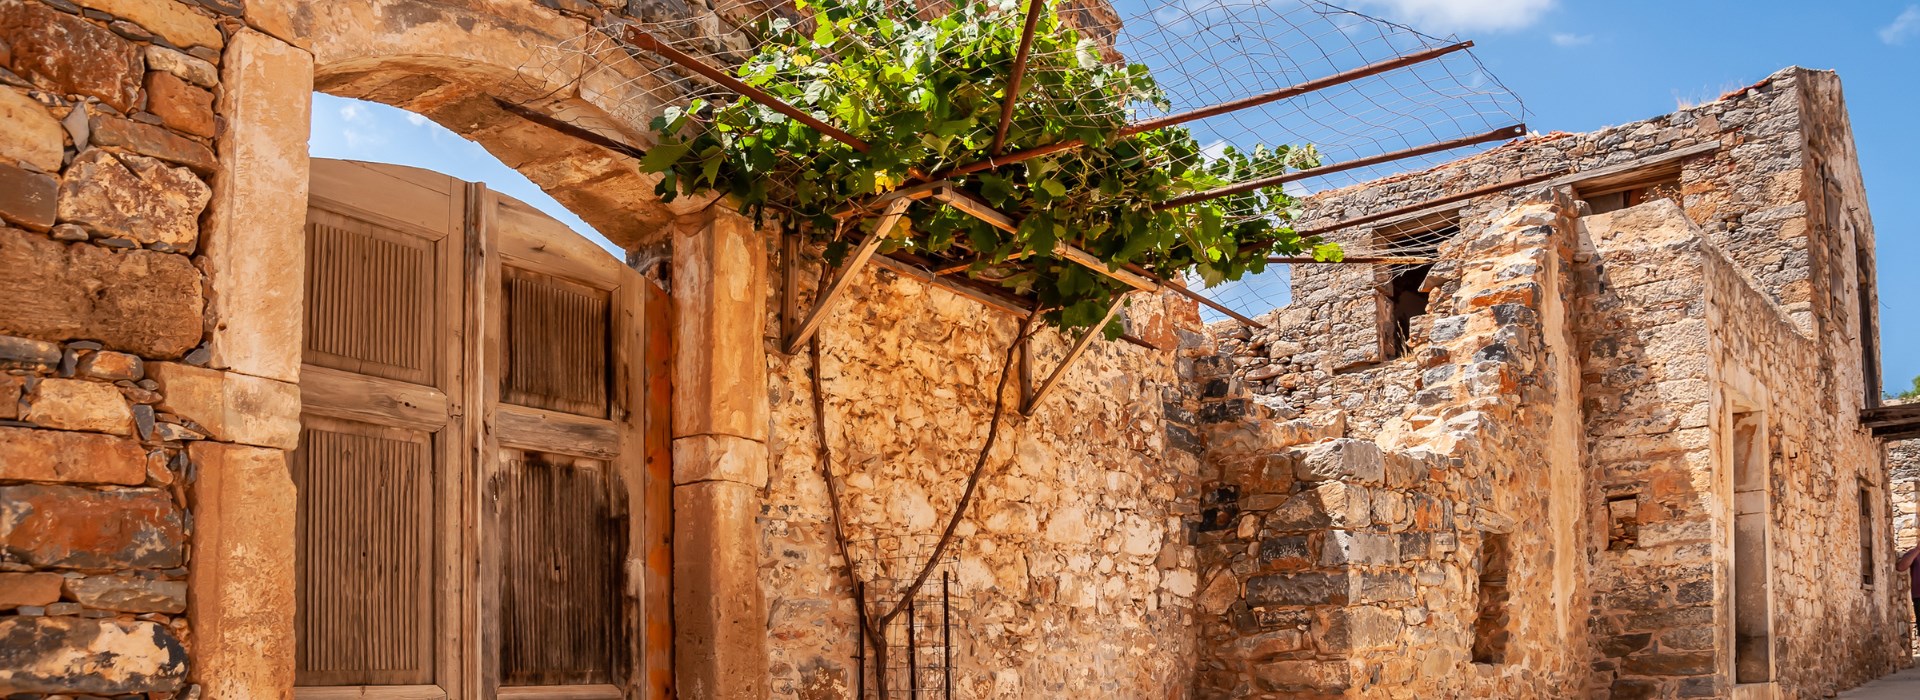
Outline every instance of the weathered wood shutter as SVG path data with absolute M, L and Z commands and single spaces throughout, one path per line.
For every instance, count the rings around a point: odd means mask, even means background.
M 315 159 L 308 227 L 306 350 L 303 371 L 303 442 L 291 463 L 298 489 L 298 694 L 303 698 L 615 698 L 664 696 L 671 674 L 665 654 L 644 654 L 642 628 L 663 636 L 644 606 L 664 607 L 666 584 L 657 564 L 667 548 L 665 448 L 642 439 L 643 382 L 665 374 L 664 339 L 641 343 L 644 308 L 665 298 L 616 258 L 534 209 L 475 185 L 411 168 Z
M 441 691 L 451 683 L 450 652 L 440 641 L 454 625 L 445 566 L 458 520 L 452 492 L 458 426 L 449 422 L 459 400 L 448 392 L 458 378 L 452 313 L 458 301 L 461 245 L 457 181 L 423 172 L 403 172 L 338 161 L 315 161 L 307 230 L 302 440 L 290 463 L 297 492 L 297 683 L 310 686 L 376 686 Z

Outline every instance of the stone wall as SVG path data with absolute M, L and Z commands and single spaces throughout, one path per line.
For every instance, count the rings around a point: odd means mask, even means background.
M 215 101 L 236 99 L 222 82 L 261 48 L 239 23 L 237 3 L 3 1 L 0 5 L 0 229 L 0 536 L 0 693 L 166 697 L 200 692 L 190 684 L 189 650 L 223 643 L 218 627 L 188 605 L 217 600 L 230 589 L 207 584 L 188 591 L 210 571 L 240 564 L 266 576 L 287 565 L 286 550 L 237 552 L 222 546 L 221 524 L 192 515 L 200 504 L 290 493 L 283 455 L 297 440 L 298 393 L 294 383 L 299 350 L 249 342 L 272 328 L 220 326 L 221 310 L 248 303 L 248 292 L 218 297 L 220 270 L 233 243 L 222 179 L 239 138 L 215 116 Z M 262 509 L 248 525 L 291 542 L 290 522 Z M 290 600 L 262 594 L 230 612 L 258 605 L 291 624 Z M 253 656 L 285 654 L 284 647 L 251 639 Z M 304 146 L 286 163 L 304 168 Z
M 1806 245 L 1807 207 L 1802 198 L 1806 144 L 1801 120 L 1803 85 L 1837 83 L 1832 74 L 1791 68 L 1715 102 L 1651 119 L 1581 134 L 1555 133 L 1519 140 L 1490 151 L 1428 170 L 1318 194 L 1306 202 L 1298 227 L 1308 229 L 1520 178 L 1566 171 L 1590 172 L 1718 143 L 1721 148 L 1679 162 L 1678 183 L 1684 208 L 1715 244 L 1749 272 L 1758 287 L 1791 314 L 1804 332 L 1813 333 L 1811 280 L 1815 274 Z M 1411 357 L 1388 361 L 1381 354 L 1379 304 L 1373 290 L 1384 282 L 1381 271 L 1365 266 L 1300 266 L 1294 270 L 1290 305 L 1273 311 L 1267 331 L 1250 334 L 1234 352 L 1237 376 L 1247 381 L 1251 390 L 1301 410 L 1344 410 L 1357 435 L 1371 435 L 1417 391 L 1418 372 Z M 1469 237 L 1505 204 L 1484 198 L 1421 212 L 1422 216 L 1454 217 Z M 1332 239 L 1358 243 L 1364 248 L 1406 221 L 1391 220 L 1330 234 Z
M 1920 441 L 1906 440 L 1887 444 L 1887 460 L 1891 485 L 1893 517 L 1894 551 L 1903 553 L 1907 550 L 1920 545 Z
M 1584 615 L 1566 602 L 1586 598 L 1584 572 L 1560 553 L 1584 548 L 1577 376 L 1570 361 L 1568 262 L 1576 233 L 1572 200 L 1545 191 L 1471 235 L 1449 242 L 1445 258 L 1463 263 L 1436 270 L 1435 320 L 1421 342 L 1419 392 L 1384 428 L 1377 442 L 1344 438 L 1341 413 L 1277 423 L 1263 420 L 1270 409 L 1232 393 L 1202 415 L 1233 416 L 1209 427 L 1208 467 L 1218 470 L 1204 492 L 1218 495 L 1201 523 L 1203 697 L 1556 697 L 1582 683 L 1587 667 Z
M 1543 402 L 1577 396 L 1579 436 L 1552 438 L 1539 420 L 1500 421 L 1481 434 L 1524 423 L 1530 433 L 1479 457 L 1483 462 L 1531 449 L 1561 455 L 1541 442 L 1573 445 L 1573 477 L 1554 477 L 1552 486 L 1583 481 L 1573 520 L 1547 518 L 1553 558 L 1583 575 L 1591 587 L 1567 589 L 1576 606 L 1592 605 L 1591 693 L 1614 697 L 1720 696 L 1731 692 L 1734 548 L 1731 422 L 1737 410 L 1764 413 L 1770 454 L 1768 510 L 1774 681 L 1787 696 L 1802 697 L 1849 687 L 1895 667 L 1901 595 L 1887 582 L 1892 551 L 1873 541 L 1872 584 L 1863 584 L 1860 497 L 1868 499 L 1870 532 L 1889 531 L 1889 490 L 1877 445 L 1858 425 L 1866 365 L 1878 361 L 1859 339 L 1872 335 L 1872 232 L 1836 77 L 1829 73 L 1789 69 L 1713 103 L 1659 118 L 1585 134 L 1535 137 L 1432 170 L 1314 196 L 1301 225 L 1310 228 L 1510 179 L 1575 170 L 1555 181 L 1575 195 L 1598 176 L 1617 183 L 1637 172 L 1675 172 L 1680 194 L 1584 221 L 1593 231 L 1576 231 L 1564 293 L 1529 298 L 1514 307 L 1567 320 L 1572 346 L 1534 359 L 1509 346 L 1514 362 L 1567 362 L 1554 400 L 1512 391 L 1505 396 L 1533 411 Z M 1334 237 L 1361 244 L 1418 218 L 1447 217 L 1459 225 L 1422 288 L 1429 291 L 1428 314 L 1413 319 L 1408 352 L 1385 358 L 1381 349 L 1380 271 L 1361 266 L 1299 266 L 1290 305 L 1268 314 L 1265 331 L 1215 324 L 1223 385 L 1252 392 L 1252 401 L 1314 424 L 1338 414 L 1349 436 L 1395 445 L 1459 397 L 1434 384 L 1460 380 L 1448 345 L 1460 338 L 1461 272 L 1496 270 L 1504 264 L 1466 243 L 1515 235 L 1489 229 L 1509 211 L 1510 195 L 1434 208 Z M 1485 482 L 1495 499 L 1514 485 Z
M 1018 378 L 1008 383 L 1007 412 L 972 508 L 956 530 L 952 590 L 956 697 L 1182 697 L 1187 691 L 1195 656 L 1191 625 L 1195 559 L 1184 533 L 1198 483 L 1199 461 L 1187 421 L 1193 405 L 1183 380 L 1197 341 L 1197 315 L 1191 302 L 1169 296 L 1138 298 L 1128 312 L 1132 329 L 1163 350 L 1119 342 L 1096 342 L 1030 418 L 1017 414 Z M 995 387 L 1020 319 L 919 281 L 883 270 L 864 272 L 820 329 L 827 435 L 856 574 L 880 597 L 876 577 L 909 577 L 948 520 L 989 427 Z M 857 618 L 819 463 L 809 353 L 781 354 L 777 292 L 770 301 L 766 334 L 772 412 L 766 497 L 761 511 L 762 583 L 767 601 L 773 698 L 854 698 Z M 1050 331 L 1040 332 L 1032 372 L 1044 379 L 1067 345 Z M 802 298 L 811 300 L 817 262 L 801 262 Z M 939 600 L 937 578 L 928 599 Z

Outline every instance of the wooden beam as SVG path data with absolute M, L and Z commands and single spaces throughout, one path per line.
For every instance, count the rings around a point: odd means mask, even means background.
M 896 199 L 907 198 L 915 201 L 927 198 L 938 188 L 952 186 L 952 181 L 939 180 L 934 182 L 920 183 L 899 188 L 858 204 L 849 206 L 833 215 L 836 220 L 843 220 L 857 216 L 867 215 Z
M 1101 336 L 1105 327 L 1111 322 L 1125 303 L 1125 293 L 1117 296 L 1109 310 L 1100 322 L 1089 328 L 1071 348 L 1066 355 L 1024 404 L 1021 409 L 1021 414 L 1031 416 L 1039 404 L 1058 383 L 1064 374 L 1091 344 L 1093 340 Z
M 784 349 L 787 354 L 794 354 L 817 329 L 824 315 L 845 291 L 858 271 L 874 256 L 878 248 L 905 212 L 913 200 L 901 198 L 890 202 L 872 231 L 842 265 L 831 282 L 820 293 L 808 315 L 786 340 Z
M 1018 224 L 1014 219 L 971 194 L 953 187 L 942 187 L 933 191 L 933 198 L 977 219 L 1009 233 L 1018 233 Z M 1110 269 L 1103 259 L 1068 243 L 1056 243 L 1053 254 L 1141 291 L 1154 292 L 1159 290 L 1160 285 L 1148 277 L 1123 269 Z
M 1024 304 L 1009 292 L 1002 296 L 962 283 L 957 279 L 949 279 L 912 262 L 887 255 L 873 257 L 874 263 L 904 276 L 912 278 L 974 300 L 992 309 L 1019 316 L 1032 314 L 1032 306 Z

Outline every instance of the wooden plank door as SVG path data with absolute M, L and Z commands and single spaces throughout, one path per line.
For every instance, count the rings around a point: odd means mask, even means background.
M 303 698 L 632 698 L 661 696 L 666 686 L 642 673 L 665 665 L 642 652 L 643 604 L 664 599 L 665 590 L 640 563 L 666 546 L 659 518 L 643 518 L 649 488 L 667 489 L 665 475 L 648 481 L 641 411 L 647 372 L 642 336 L 644 300 L 658 293 L 620 260 L 542 213 L 481 186 L 410 168 L 315 159 L 309 226 L 307 357 L 303 371 L 304 433 L 293 464 L 300 495 L 299 695 Z
M 627 581 L 626 559 L 639 559 L 643 544 L 633 537 L 637 509 L 644 503 L 644 471 L 639 402 L 644 397 L 641 336 L 642 279 L 623 263 L 524 204 L 488 192 L 482 201 L 489 240 L 482 292 L 497 302 L 483 310 L 485 380 L 474 389 L 486 392 L 489 443 L 480 470 L 485 536 L 481 565 L 482 610 L 491 611 L 483 627 L 488 672 L 502 698 L 623 698 L 641 683 L 639 581 Z
M 458 573 L 462 426 L 452 418 L 461 413 L 461 288 L 465 183 L 426 171 L 315 158 L 307 223 L 302 438 L 290 461 L 298 494 L 297 523 L 296 681 L 302 697 L 460 698 L 463 683 L 448 632 L 456 626 L 463 589 Z

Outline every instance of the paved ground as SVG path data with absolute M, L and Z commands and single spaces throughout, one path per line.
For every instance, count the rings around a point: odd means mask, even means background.
M 1850 691 L 1840 693 L 1837 697 L 1846 700 L 1913 700 L 1920 699 L 1920 665 L 1895 674 L 1887 676 Z

